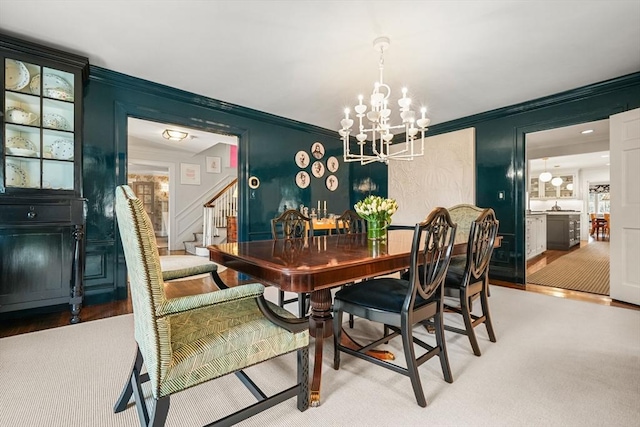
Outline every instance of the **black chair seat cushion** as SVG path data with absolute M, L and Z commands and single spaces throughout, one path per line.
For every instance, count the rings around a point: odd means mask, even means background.
M 444 286 L 450 288 L 459 288 L 462 282 L 463 277 L 466 264 L 466 255 L 452 257 L 448 268 Z M 409 273 L 405 272 L 402 276 L 402 280 L 409 280 Z M 422 275 L 423 267 L 419 266 L 419 273 L 421 277 Z
M 396 313 L 400 313 L 408 291 L 409 283 L 405 280 L 393 278 L 377 278 L 345 287 L 336 293 L 335 300 L 341 300 L 347 303 L 378 310 Z M 432 299 L 426 300 L 417 294 L 415 304 L 416 308 L 426 304 L 432 301 Z

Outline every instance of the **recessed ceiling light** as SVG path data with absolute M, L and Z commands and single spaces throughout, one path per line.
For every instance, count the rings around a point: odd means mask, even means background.
M 609 164 L 611 163 L 606 163 L 607 166 L 611 165 Z
M 592 133 L 595 131 L 592 129 L 588 129 L 583 131 L 582 130 L 581 134 L 587 134 Z
M 601 155 L 602 158 L 608 158 L 611 156 L 608 154 L 604 154 L 606 155 Z

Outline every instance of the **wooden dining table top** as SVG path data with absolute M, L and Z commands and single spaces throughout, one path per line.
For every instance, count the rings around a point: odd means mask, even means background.
M 260 279 L 277 286 L 282 290 L 300 293 L 333 287 L 360 279 L 391 273 L 408 267 L 410 263 L 410 255 L 413 236 L 413 229 L 388 230 L 386 240 L 376 241 L 367 240 L 367 234 L 355 234 L 320 236 L 306 239 L 287 239 L 226 243 L 208 246 L 211 260 L 230 268 Z M 466 253 L 466 242 L 454 245 L 454 254 Z

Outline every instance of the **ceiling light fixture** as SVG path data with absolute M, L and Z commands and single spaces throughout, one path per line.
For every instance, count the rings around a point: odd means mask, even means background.
M 384 83 L 383 75 L 384 63 L 384 51 L 389 47 L 390 41 L 388 37 L 379 37 L 374 40 L 373 44 L 375 50 L 380 52 L 379 68 L 380 74 L 379 81 L 374 84 L 374 90 L 370 97 L 371 110 L 367 112 L 367 105 L 363 104 L 363 95 L 358 96 L 359 103 L 354 108 L 359 122 L 356 135 L 357 145 L 355 152 L 351 152 L 351 147 L 350 135 L 354 120 L 349 118 L 350 109 L 345 109 L 345 118 L 340 121 L 342 127 L 339 131 L 343 144 L 345 162 L 359 161 L 363 166 L 376 161 L 388 164 L 389 160 L 412 160 L 416 157 L 424 155 L 424 134 L 431 120 L 426 117 L 426 106 L 421 109 L 421 118 L 417 120 L 415 111 L 411 110 L 411 100 L 407 95 L 407 88 L 402 88 L 402 97 L 397 101 L 400 108 L 400 116 L 402 124 L 394 125 L 390 123 L 391 112 L 389 101 L 391 90 L 389 86 Z M 393 151 L 389 150 L 394 136 L 390 131 L 394 129 L 403 129 L 405 134 L 404 146 Z M 415 143 L 418 132 L 420 132 L 420 149 L 416 150 Z M 369 122 L 369 128 L 365 128 L 363 121 L 365 117 Z M 365 152 L 365 146 L 368 140 L 371 144 L 371 148 Z
M 548 182 L 552 180 L 552 175 L 547 169 L 547 163 L 548 157 L 543 158 L 543 159 L 545 163 L 545 171 L 539 175 L 539 180 L 542 182 Z
M 180 141 L 184 139 L 188 136 L 188 133 L 186 132 L 179 131 L 175 130 L 165 129 L 162 135 L 165 139 L 176 141 Z
M 581 134 L 589 134 L 594 132 L 594 130 L 592 129 L 588 129 L 583 131 L 582 130 Z

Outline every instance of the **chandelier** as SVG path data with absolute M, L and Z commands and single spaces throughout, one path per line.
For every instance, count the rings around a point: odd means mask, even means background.
M 389 160 L 412 160 L 416 157 L 424 155 L 424 135 L 430 122 L 426 115 L 426 107 L 421 108 L 421 118 L 417 119 L 415 111 L 411 110 L 411 100 L 407 95 L 407 88 L 402 88 L 402 97 L 398 101 L 401 123 L 394 126 L 391 122 L 391 111 L 389 101 L 391 90 L 389 86 L 384 83 L 383 75 L 384 67 L 384 51 L 389 47 L 390 41 L 388 37 L 379 37 L 374 40 L 373 44 L 375 50 L 380 52 L 379 68 L 380 74 L 379 81 L 374 84 L 374 89 L 370 99 L 370 109 L 367 113 L 367 105 L 363 104 L 363 95 L 358 96 L 359 103 L 354 108 L 358 122 L 355 137 L 356 141 L 352 144 L 350 137 L 354 120 L 349 117 L 350 109 L 345 109 L 345 118 L 340 121 L 342 127 L 339 131 L 344 149 L 344 162 L 350 162 L 359 161 L 363 166 L 376 161 L 388 164 Z M 403 129 L 405 134 L 404 143 L 395 144 L 393 152 L 390 149 L 394 135 L 391 130 Z M 420 141 L 416 142 L 418 133 L 420 133 Z M 370 150 L 364 147 L 370 142 Z M 353 144 L 354 152 L 350 151 Z

